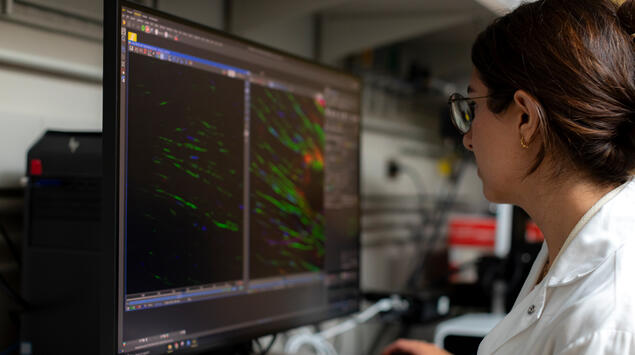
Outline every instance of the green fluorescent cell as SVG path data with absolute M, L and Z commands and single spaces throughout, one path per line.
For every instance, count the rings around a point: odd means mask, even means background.
M 211 125 L 208 123 L 204 121 L 201 121 L 201 122 L 205 127 L 209 129 L 210 127 L 211 129 Z
M 191 171 L 186 169 L 186 173 L 191 176 L 198 179 L 199 177 L 199 175 L 195 173 L 194 173 Z
M 265 92 L 267 96 L 268 96 L 271 101 L 276 102 L 277 102 L 277 100 L 272 94 L 269 90 L 265 89 Z
M 305 261 L 302 261 L 302 266 L 306 268 L 308 270 L 317 272 L 322 270 L 318 267 Z
M 323 145 L 325 141 L 325 136 L 323 128 L 317 123 L 315 123 L 314 126 L 314 130 L 318 137 L 321 146 L 322 145 Z
M 320 114 L 324 115 L 325 111 L 325 108 L 316 101 L 318 100 L 314 101 L 314 103 L 316 107 L 320 113 Z
M 161 106 L 165 106 L 168 102 L 169 101 L 164 101 L 159 104 Z
M 214 220 L 213 222 L 216 226 L 220 228 L 229 230 L 234 232 L 238 230 L 238 227 L 236 223 L 230 221 L 226 221 L 226 223 L 222 223 L 218 221 Z
M 296 242 L 292 243 L 290 245 L 292 248 L 306 251 L 307 250 L 312 250 L 313 248 L 312 246 L 304 245 L 300 243 Z
M 186 143 L 184 144 L 183 144 L 186 148 L 201 152 L 206 152 L 207 150 L 207 149 L 199 147 L 190 143 Z
M 179 162 L 183 162 L 183 160 L 175 157 L 175 156 L 168 154 L 164 154 L 165 157 L 171 160 L 173 160 Z
M 173 198 L 174 199 L 181 202 L 187 206 L 193 209 L 197 209 L 198 207 L 194 204 L 188 201 L 177 195 L 172 194 L 165 191 L 161 189 L 156 189 L 155 191 L 166 195 Z M 176 211 L 175 213 L 174 210 L 170 209 L 170 212 L 174 215 L 176 215 Z
M 219 186 L 217 186 L 217 190 L 225 195 L 229 197 L 230 197 L 234 196 L 229 192 Z
M 261 120 L 261 121 L 265 122 L 267 121 L 265 116 L 264 115 L 261 111 L 257 111 L 256 115 L 257 113 L 257 115 Z

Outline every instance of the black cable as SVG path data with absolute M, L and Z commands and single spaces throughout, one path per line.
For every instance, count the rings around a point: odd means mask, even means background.
M 266 355 L 271 349 L 276 340 L 277 336 L 277 334 L 274 334 L 272 339 L 271 340 L 269 344 L 265 349 L 261 351 L 260 355 Z
M 260 355 L 263 351 L 262 345 L 261 344 L 259 340 L 259 339 L 255 338 L 257 339 L 253 339 L 253 341 L 256 345 L 257 349 L 257 353 L 260 353 Z
M 461 159 L 455 175 L 450 177 L 450 185 L 447 193 L 445 197 L 438 200 L 433 211 L 433 215 L 427 219 L 427 223 L 432 223 L 433 229 L 431 238 L 423 239 L 419 245 L 417 254 L 423 253 L 422 257 L 420 257 L 418 263 L 409 276 L 406 286 L 406 290 L 416 290 L 418 278 L 425 265 L 425 262 L 431 252 L 430 246 L 435 246 L 441 238 L 440 229 L 443 222 L 446 218 L 448 212 L 454 203 L 458 191 L 457 186 L 464 169 L 465 161 Z M 426 228 L 427 224 L 421 227 Z
M 17 264 L 19 265 L 21 264 L 21 260 L 16 246 L 10 238 L 3 224 L 0 223 L 0 233 L 5 241 L 7 245 Z

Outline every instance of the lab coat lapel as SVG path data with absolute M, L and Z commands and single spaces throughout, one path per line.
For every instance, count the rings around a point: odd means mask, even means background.
M 515 336 L 524 331 L 536 322 L 541 317 L 545 303 L 547 287 L 546 282 L 542 282 L 541 284 L 536 286 L 525 298 L 518 300 L 516 305 L 512 310 L 487 336 L 480 345 L 478 355 L 494 354 L 502 345 L 506 343 Z

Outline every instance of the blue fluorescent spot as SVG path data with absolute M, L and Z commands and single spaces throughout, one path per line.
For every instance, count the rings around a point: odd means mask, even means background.
M 280 118 L 284 118 L 285 117 L 285 113 L 282 111 L 278 111 L 278 113 L 277 113 Z
M 202 229 L 202 231 L 206 231 L 207 230 L 206 226 L 204 226 L 200 229 Z
M 187 136 L 186 138 L 192 141 L 195 141 L 195 138 L 191 136 Z
M 194 160 L 198 160 L 200 158 L 197 156 L 192 155 L 191 154 L 190 159 Z
M 278 133 L 273 127 L 269 127 L 269 132 L 275 136 L 275 137 L 279 137 Z
M 195 227 L 198 227 L 198 223 L 193 223 L 194 228 Z
M 244 207 L 241 203 L 239 206 L 240 210 L 243 210 L 244 208 Z

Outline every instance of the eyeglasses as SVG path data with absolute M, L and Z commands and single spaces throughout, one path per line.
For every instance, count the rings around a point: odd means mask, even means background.
M 474 103 L 472 100 L 485 98 L 489 98 L 491 96 L 471 97 L 465 97 L 458 93 L 455 93 L 450 96 L 448 103 L 450 106 L 451 111 L 450 116 L 453 124 L 462 134 L 466 134 L 469 131 L 475 116 L 474 111 Z

